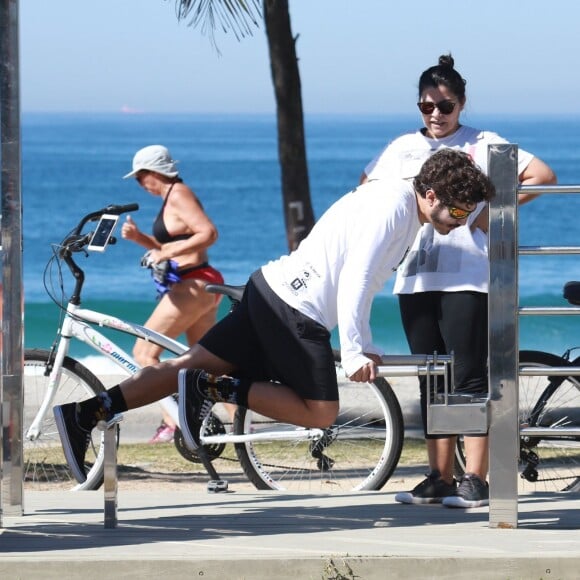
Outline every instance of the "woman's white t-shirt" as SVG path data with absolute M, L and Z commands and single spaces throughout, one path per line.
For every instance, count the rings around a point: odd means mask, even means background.
M 423 225 L 410 251 L 398 270 L 394 288 L 394 294 L 407 294 L 429 291 L 488 291 L 488 252 L 487 235 L 478 228 L 472 231 L 470 225 L 484 206 L 483 202 L 470 217 L 466 226 L 454 229 L 447 235 L 438 234 L 430 223 Z M 412 180 L 418 173 L 424 162 L 439 149 L 450 148 L 463 151 L 470 155 L 484 173 L 488 174 L 488 145 L 508 142 L 495 133 L 462 126 L 454 134 L 441 139 L 429 139 L 420 131 L 403 135 L 394 140 L 366 167 L 365 172 L 369 180 L 382 179 L 397 177 Z M 520 149 L 518 153 L 518 175 L 522 173 L 532 160 L 534 155 Z

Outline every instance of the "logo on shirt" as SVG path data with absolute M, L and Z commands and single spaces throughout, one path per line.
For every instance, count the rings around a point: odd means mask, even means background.
M 294 291 L 298 291 L 305 286 L 303 280 L 299 278 L 296 278 L 290 282 L 290 285 Z
M 289 282 L 288 285 L 293 293 L 296 295 L 300 292 L 307 292 L 309 284 L 313 278 L 320 278 L 319 274 L 316 271 L 311 264 L 306 264 L 305 268 L 303 269 L 301 273 Z

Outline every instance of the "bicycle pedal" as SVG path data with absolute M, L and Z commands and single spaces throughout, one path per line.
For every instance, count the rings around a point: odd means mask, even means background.
M 228 480 L 210 480 L 207 485 L 207 491 L 210 493 L 217 493 L 224 492 L 228 491 Z
M 101 420 L 96 425 L 99 430 L 104 431 L 113 427 L 119 423 L 123 420 L 123 414 L 120 413 L 116 414 L 108 421 Z

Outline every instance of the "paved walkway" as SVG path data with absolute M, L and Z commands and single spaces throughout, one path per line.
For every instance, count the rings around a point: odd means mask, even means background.
M 122 491 L 119 495 L 118 526 L 113 529 L 103 529 L 103 492 L 29 492 L 25 498 L 25 516 L 4 518 L 5 527 L 0 533 L 0 578 L 83 578 L 150 578 L 157 577 L 218 579 L 281 579 L 427 578 L 560 579 L 580 577 L 580 506 L 577 495 L 543 494 L 522 496 L 519 505 L 519 527 L 515 529 L 490 529 L 488 509 L 454 510 L 437 506 L 408 506 L 395 503 L 393 493 L 373 492 L 321 496 L 305 495 L 288 496 L 272 492 L 237 492 L 215 495 L 197 491 L 147 492 Z
M 104 492 L 26 492 L 23 517 L 3 517 L 4 528 L 0 530 L 0 579 L 78 579 L 128 578 L 279 579 L 329 579 L 338 580 L 386 578 L 507 579 L 576 579 L 580 577 L 580 495 L 539 493 L 520 496 L 518 529 L 490 529 L 488 508 L 453 510 L 437 506 L 405 506 L 394 502 L 394 492 L 410 488 L 424 476 L 425 467 L 399 467 L 383 491 L 333 495 L 285 495 L 274 492 L 258 492 L 238 482 L 230 493 L 216 495 L 205 493 L 205 480 L 167 483 L 149 488 L 119 489 L 118 527 L 104 530 L 103 520 Z M 160 415 L 157 406 L 128 414 L 122 426 L 124 441 L 147 441 Z

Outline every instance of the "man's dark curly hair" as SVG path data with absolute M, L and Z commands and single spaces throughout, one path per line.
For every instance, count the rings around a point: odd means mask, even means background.
M 434 191 L 438 199 L 445 205 L 452 205 L 456 202 L 466 205 L 471 205 L 484 200 L 489 200 L 495 196 L 495 188 L 489 179 L 474 163 L 467 153 L 447 148 L 434 153 L 423 165 L 419 173 L 415 178 L 413 184 L 418 194 L 425 198 L 426 191 L 430 189 Z

